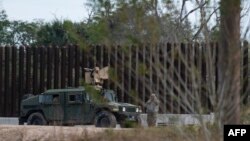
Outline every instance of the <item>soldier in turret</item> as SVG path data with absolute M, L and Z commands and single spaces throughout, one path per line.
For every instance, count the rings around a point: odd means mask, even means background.
M 93 73 L 92 74 L 94 82 L 94 85 L 101 87 L 102 85 L 102 81 L 99 71 L 100 71 L 99 67 L 95 67 Z
M 91 84 L 94 85 L 96 89 L 101 90 L 103 87 L 103 85 L 105 89 L 106 88 L 108 77 L 109 79 L 108 71 L 109 67 L 107 66 L 103 68 L 100 69 L 97 65 L 92 69 L 88 68 L 85 68 L 85 71 L 90 75 L 86 75 L 85 73 L 85 81 L 89 83 L 87 84 Z

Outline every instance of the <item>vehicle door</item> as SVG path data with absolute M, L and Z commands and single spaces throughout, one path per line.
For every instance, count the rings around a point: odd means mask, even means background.
M 83 123 L 84 119 L 83 115 L 84 115 L 83 98 L 82 92 L 81 91 L 78 91 L 74 92 L 68 92 L 66 98 L 65 114 L 67 123 L 72 124 L 70 123 L 75 124 L 79 124 Z
M 83 110 L 84 114 L 84 122 L 87 123 L 91 123 L 95 115 L 94 104 L 93 104 L 89 95 L 85 90 L 83 93 L 83 104 L 84 112 Z
M 43 97 L 43 111 L 47 120 L 50 120 L 63 121 L 64 117 L 63 103 L 64 105 L 63 95 L 58 93 L 51 93 L 49 94 L 44 94 Z

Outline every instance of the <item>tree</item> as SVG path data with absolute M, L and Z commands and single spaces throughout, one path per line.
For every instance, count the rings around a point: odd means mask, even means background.
M 177 15 L 178 11 L 175 6 L 171 1 L 147 0 L 123 0 L 119 1 L 117 0 L 113 1 L 107 0 L 98 0 L 94 1 L 89 1 L 88 6 L 92 7 L 93 11 L 92 19 L 88 24 L 89 27 L 95 27 L 95 35 L 105 43 L 109 42 L 119 44 L 125 44 L 142 43 L 146 41 L 152 43 L 167 42 L 171 42 L 188 41 L 192 33 L 190 24 L 188 20 L 183 20 L 186 22 L 179 22 Z
M 1 11 L 0 16 L 0 45 L 12 45 L 10 46 L 17 45 L 30 45 L 35 43 L 36 41 L 36 32 L 37 24 L 35 23 L 31 23 L 20 21 L 9 21 L 6 13 L 4 12 L 6 11 Z
M 36 37 L 37 29 L 37 24 L 35 23 L 31 23 L 20 21 L 11 21 L 8 28 L 7 43 L 8 44 L 13 46 L 14 45 L 31 45 L 35 43 L 37 39 Z
M 219 82 L 218 97 L 220 97 L 224 100 L 219 104 L 221 104 L 220 109 L 223 119 L 222 119 L 224 124 L 238 124 L 240 121 L 240 87 L 241 89 L 240 82 L 240 73 L 241 63 L 240 46 L 240 17 L 241 7 L 240 9 L 241 1 L 239 0 L 221 0 L 220 7 L 221 18 L 220 25 L 220 37 L 219 60 Z
M 69 40 L 67 32 L 64 27 L 63 22 L 59 21 L 60 20 L 56 20 L 51 23 L 49 23 L 41 24 L 39 29 L 37 33 L 37 44 L 40 45 L 55 45 L 62 46 L 70 42 L 69 41 Z
M 5 11 L 1 11 L 0 14 L 0 45 L 5 45 L 7 41 L 8 27 L 10 23 L 8 19 L 7 18 L 7 13 L 6 15 Z

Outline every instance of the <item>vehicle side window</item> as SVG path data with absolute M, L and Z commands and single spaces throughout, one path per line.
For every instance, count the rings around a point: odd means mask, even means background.
M 68 95 L 68 103 L 82 103 L 82 94 L 80 93 L 72 93 Z
M 39 103 L 48 104 L 60 104 L 60 99 L 59 94 L 43 94 L 45 95 L 40 95 L 39 98 Z
M 53 104 L 60 104 L 59 94 L 54 94 L 52 95 L 53 99 Z

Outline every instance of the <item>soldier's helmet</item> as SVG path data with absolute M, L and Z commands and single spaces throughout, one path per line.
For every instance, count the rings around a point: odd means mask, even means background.
M 154 93 L 153 92 L 150 96 L 151 99 L 155 99 L 156 98 L 156 94 Z
M 94 69 L 95 71 L 99 71 L 101 69 L 99 67 L 95 67 Z

